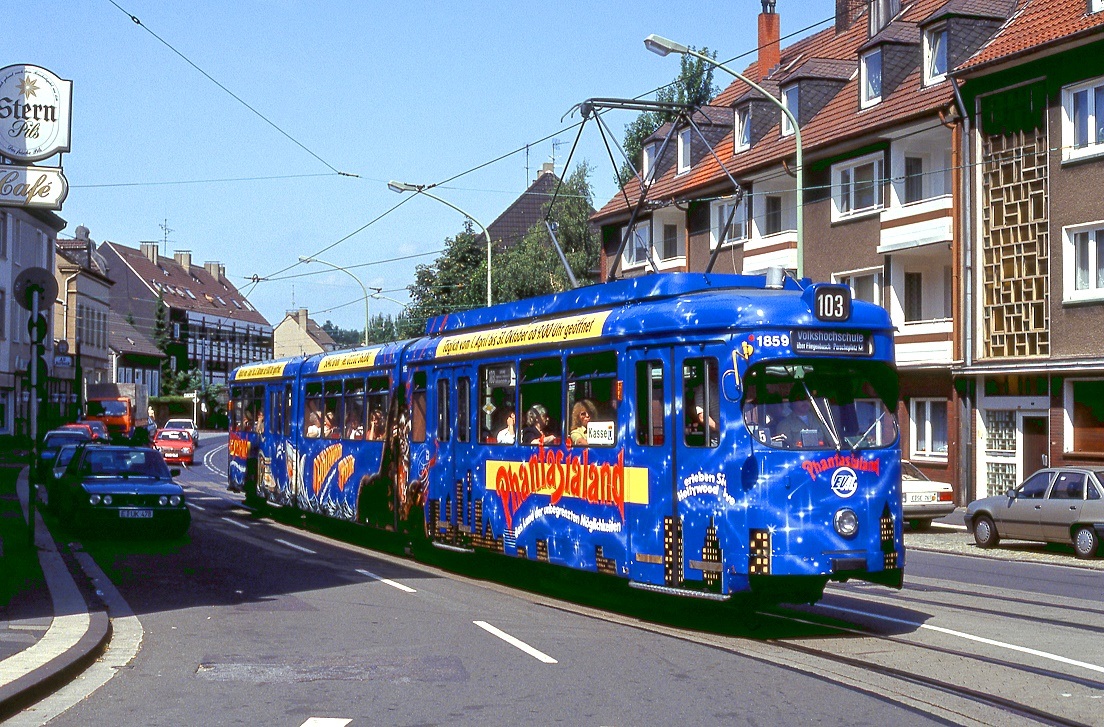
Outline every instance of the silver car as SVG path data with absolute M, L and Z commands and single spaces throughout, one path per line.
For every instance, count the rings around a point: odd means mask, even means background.
M 1100 552 L 1101 539 L 1104 535 L 1104 470 L 1073 467 L 1040 469 L 1016 488 L 1004 495 L 989 497 L 972 502 L 966 510 L 965 523 L 980 548 L 996 547 L 1001 538 L 1071 544 L 1079 558 L 1092 558 Z

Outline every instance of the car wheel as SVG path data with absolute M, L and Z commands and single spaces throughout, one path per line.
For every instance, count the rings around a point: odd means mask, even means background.
M 1082 526 L 1074 534 L 1073 541 L 1075 552 L 1078 558 L 1087 559 L 1095 557 L 1099 549 L 1100 543 L 1099 538 L 1094 528 L 1090 526 Z
M 988 515 L 981 515 L 976 518 L 974 525 L 974 536 L 976 544 L 982 548 L 993 548 L 999 544 L 1000 537 L 993 521 Z
M 919 532 L 928 530 L 932 523 L 932 519 L 910 519 L 908 523 L 911 530 Z

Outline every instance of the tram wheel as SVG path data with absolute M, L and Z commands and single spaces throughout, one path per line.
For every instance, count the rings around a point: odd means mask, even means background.
M 997 546 L 1001 539 L 993 521 L 989 516 L 985 515 L 978 516 L 974 524 L 974 536 L 976 544 L 982 548 L 992 548 Z

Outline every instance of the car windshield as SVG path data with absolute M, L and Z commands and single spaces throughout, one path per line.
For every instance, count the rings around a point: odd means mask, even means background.
M 103 401 L 94 400 L 88 402 L 86 407 L 88 416 L 102 416 L 121 417 L 126 415 L 127 411 L 126 403 L 122 401 L 115 401 L 111 400 Z
M 83 442 L 89 439 L 87 434 L 75 430 L 70 432 L 53 432 L 47 433 L 44 439 L 43 445 L 48 448 L 52 448 L 67 444 Z
M 908 481 L 927 481 L 929 478 L 924 475 L 916 466 L 911 463 L 906 461 L 901 461 L 901 469 L 902 479 Z
M 169 479 L 170 474 L 161 454 L 151 449 L 136 449 L 123 450 L 109 449 L 88 450 L 81 465 L 81 475 L 96 477 L 101 476 L 110 477 L 143 477 Z
M 896 374 L 890 366 L 879 362 L 826 360 L 800 361 L 760 364 L 751 368 L 744 378 L 743 414 L 748 429 L 757 441 L 771 448 L 784 449 L 852 451 L 887 448 L 895 444 L 899 435 L 894 412 L 897 401 Z
M 64 445 L 59 451 L 55 463 L 55 467 L 65 467 L 71 462 L 78 449 L 77 445 Z
M 172 429 L 190 429 L 194 428 L 191 422 L 187 420 L 170 420 L 166 423 L 165 428 Z
M 156 441 L 170 441 L 179 442 L 188 440 L 187 434 L 182 430 L 172 430 L 168 431 L 162 431 L 157 434 Z

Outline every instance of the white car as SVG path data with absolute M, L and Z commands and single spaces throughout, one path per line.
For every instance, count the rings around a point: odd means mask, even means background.
M 911 529 L 916 531 L 928 529 L 933 519 L 952 513 L 955 509 L 953 489 L 950 484 L 931 480 L 910 462 L 902 460 L 901 465 L 903 514 Z
M 194 422 L 190 419 L 174 418 L 169 420 L 163 425 L 162 429 L 178 429 L 186 431 L 192 439 L 193 444 L 198 445 L 199 439 L 199 431 Z

